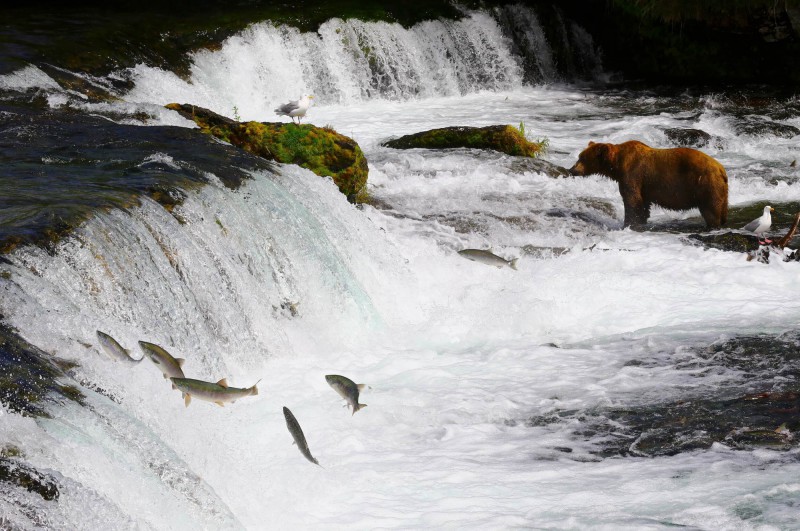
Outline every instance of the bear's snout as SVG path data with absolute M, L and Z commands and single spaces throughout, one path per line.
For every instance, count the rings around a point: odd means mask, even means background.
M 575 165 L 568 170 L 570 174 L 571 175 L 576 176 L 580 176 L 584 175 L 585 171 L 585 169 L 583 165 L 579 160 Z

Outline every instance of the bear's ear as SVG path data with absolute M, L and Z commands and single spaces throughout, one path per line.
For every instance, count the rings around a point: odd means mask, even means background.
M 589 141 L 588 146 L 589 147 L 593 146 L 594 145 L 596 144 L 592 141 Z
M 598 159 L 608 161 L 610 157 L 611 153 L 611 149 L 609 144 L 604 144 L 596 144 L 595 152 L 598 158 Z

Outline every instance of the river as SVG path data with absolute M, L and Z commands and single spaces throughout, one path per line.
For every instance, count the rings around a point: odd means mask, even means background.
M 392 150 L 381 143 L 399 135 L 452 125 L 522 124 L 529 139 L 548 139 L 547 161 L 569 168 L 589 141 L 621 142 L 635 138 L 656 147 L 671 147 L 668 129 L 699 129 L 711 135 L 703 150 L 726 166 L 730 182 L 730 228 L 755 218 L 766 203 L 775 207 L 773 233 L 783 233 L 800 205 L 797 135 L 800 107 L 796 96 L 755 90 L 609 88 L 588 36 L 573 28 L 585 75 L 564 74 L 544 40 L 525 39 L 538 61 L 523 66 L 496 13 L 478 10 L 454 22 L 426 21 L 409 28 L 389 23 L 330 20 L 314 34 L 271 23 L 257 23 L 213 49 L 194 53 L 188 78 L 144 63 L 92 81 L 120 99 L 93 102 L 61 87 L 44 70 L 28 65 L 2 77 L 4 134 L 18 136 L 8 163 L 18 181 L 4 181 L 20 212 L 48 212 L 70 196 L 63 214 L 86 218 L 55 244 L 16 246 L 0 262 L 0 314 L 26 341 L 58 359 L 76 362 L 65 373 L 85 399 L 47 401 L 48 416 L 32 417 L 0 408 L 0 445 L 59 486 L 55 501 L 10 482 L 0 483 L 0 522 L 14 529 L 141 528 L 145 529 L 400 528 L 791 529 L 797 525 L 800 463 L 792 434 L 770 438 L 775 444 L 747 443 L 748 432 L 781 430 L 775 413 L 749 409 L 745 397 L 782 393 L 796 403 L 800 306 L 797 263 L 746 261 L 743 254 L 705 248 L 687 236 L 705 230 L 699 211 L 654 210 L 646 230 L 622 229 L 623 205 L 616 184 L 603 176 L 553 178 L 540 172 L 526 160 L 485 150 Z M 273 108 L 304 93 L 316 95 L 305 121 L 354 137 L 369 159 L 369 205 L 351 205 L 330 181 L 295 166 L 231 159 L 232 148 L 192 136 L 191 123 L 162 107 L 169 102 L 191 103 L 246 120 L 275 121 Z M 259 394 L 223 407 L 194 400 L 188 408 L 148 358 L 130 368 L 107 358 L 96 341 L 96 330 L 106 331 L 138 357 L 137 340 L 155 342 L 182 359 L 186 376 L 244 387 L 258 383 Z M 324 379 L 339 373 L 366 385 L 359 401 L 369 405 L 353 416 Z M 464 248 L 489 249 L 506 258 L 519 258 L 518 269 L 488 267 L 457 255 Z M 293 410 L 320 468 L 303 459 L 286 428 L 281 407 Z M 183 196 L 171 212 L 140 193 L 155 181 Z M 9 215 L 3 229 L 14 235 L 42 231 L 41 215 Z M 131 89 L 113 90 L 112 77 L 125 78 Z M 507 8 L 516 21 L 536 14 Z

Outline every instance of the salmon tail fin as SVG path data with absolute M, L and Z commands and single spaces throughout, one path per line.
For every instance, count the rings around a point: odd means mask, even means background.
M 251 395 L 259 395 L 257 387 L 258 383 L 260 383 L 261 379 L 258 380 L 251 388 Z
M 363 391 L 368 386 L 365 384 L 357 384 L 357 387 L 359 391 Z
M 516 258 L 512 260 L 509 265 L 513 270 L 518 270 L 517 265 L 519 258 Z

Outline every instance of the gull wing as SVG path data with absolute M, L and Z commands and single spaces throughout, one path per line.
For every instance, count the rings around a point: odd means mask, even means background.
M 760 222 L 760 218 L 757 218 L 749 223 L 743 227 L 743 230 L 753 232 L 759 226 Z
M 273 111 L 279 114 L 287 114 L 295 110 L 299 109 L 300 105 L 298 100 L 281 105 Z

